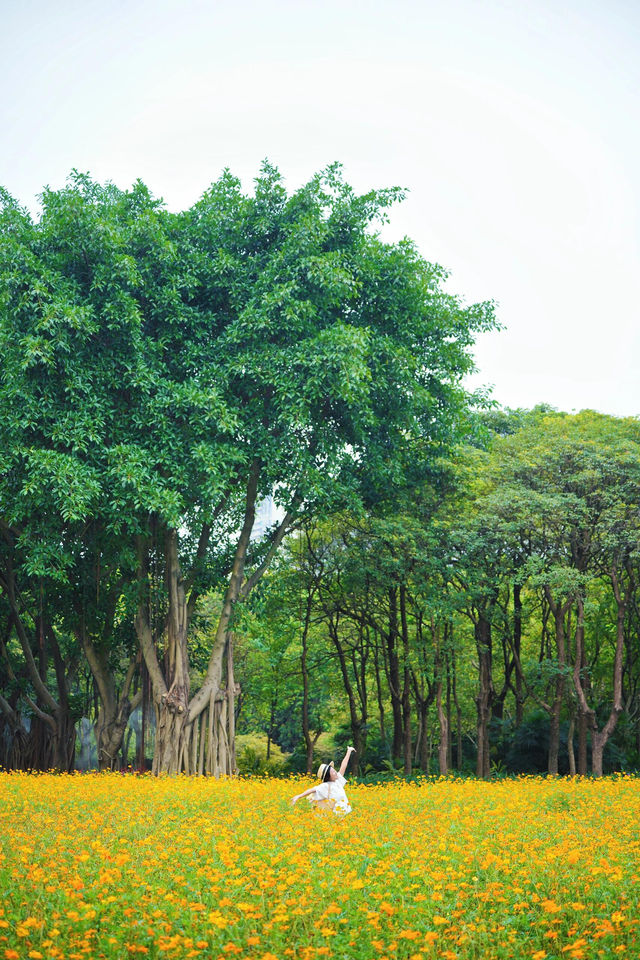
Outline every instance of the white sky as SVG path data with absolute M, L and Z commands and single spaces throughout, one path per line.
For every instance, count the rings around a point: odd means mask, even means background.
M 173 209 L 189 206 L 227 165 L 248 188 L 265 156 L 278 165 L 293 189 L 334 159 L 344 162 L 346 179 L 359 191 L 398 184 L 411 190 L 407 200 L 393 210 L 387 238 L 413 237 L 425 257 L 450 269 L 449 288 L 469 301 L 495 299 L 504 331 L 481 337 L 476 352 L 479 371 L 472 384 L 492 383 L 497 401 L 515 407 L 547 402 L 566 410 L 588 407 L 619 415 L 639 415 L 640 299 L 639 185 L 640 177 L 640 4 L 635 0 L 415 0 L 69 0 L 0 0 L 0 184 L 33 209 L 42 186 L 61 187 L 73 166 L 125 188 L 139 177 Z

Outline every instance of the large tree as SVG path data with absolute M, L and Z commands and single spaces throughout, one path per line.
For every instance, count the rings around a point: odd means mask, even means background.
M 312 509 L 317 516 L 337 506 L 374 498 L 401 476 L 401 467 L 411 455 L 429 459 L 452 439 L 465 396 L 459 383 L 472 364 L 469 351 L 475 332 L 493 324 L 491 304 L 467 307 L 443 289 L 444 270 L 423 260 L 410 240 L 387 245 L 372 228 L 402 194 L 396 188 L 357 196 L 333 165 L 288 197 L 279 172 L 265 163 L 250 196 L 228 171 L 187 211 L 172 215 L 139 182 L 128 192 L 75 173 L 66 189 L 42 193 L 42 216 L 35 222 L 5 194 L 0 229 L 2 278 L 0 332 L 4 363 L 0 392 L 0 508 L 4 531 L 28 551 L 45 542 L 57 576 L 72 577 L 75 550 L 99 549 L 136 596 L 135 627 L 152 684 L 158 720 L 155 771 L 194 770 L 200 754 L 206 770 L 229 769 L 229 718 L 233 716 L 233 683 L 225 683 L 234 608 L 258 583 L 286 534 Z M 212 585 L 222 589 L 223 599 L 204 677 L 195 689 L 190 670 L 189 629 L 199 595 Z M 252 537 L 257 507 L 267 495 L 276 499 L 280 520 L 261 538 Z M 41 498 L 46 495 L 51 510 L 44 523 Z M 90 541 L 73 533 L 96 529 Z

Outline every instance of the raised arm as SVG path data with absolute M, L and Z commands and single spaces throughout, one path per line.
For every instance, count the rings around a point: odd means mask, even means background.
M 352 753 L 355 752 L 355 748 L 352 746 L 348 746 L 345 756 L 338 772 L 343 777 L 346 770 Z
M 292 798 L 291 803 L 294 805 L 298 800 L 307 796 L 314 792 L 316 788 L 314 786 L 301 793 L 297 795 Z

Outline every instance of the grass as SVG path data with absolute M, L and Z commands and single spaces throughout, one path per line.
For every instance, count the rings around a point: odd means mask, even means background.
M 305 800 L 292 809 L 288 799 L 309 784 L 300 780 L 251 780 L 159 779 L 115 774 L 75 776 L 0 774 L 0 960 L 152 957 L 275 960 L 331 957 L 382 960 L 603 958 L 640 956 L 640 836 L 640 780 L 624 775 L 598 780 L 525 777 L 488 783 L 464 779 L 349 786 L 353 813 L 345 819 L 312 813 Z

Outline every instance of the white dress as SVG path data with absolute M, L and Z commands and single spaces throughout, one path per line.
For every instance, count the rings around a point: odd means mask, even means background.
M 336 780 L 322 783 L 315 788 L 313 793 L 309 797 L 310 802 L 316 807 L 320 809 L 332 810 L 335 814 L 346 814 L 350 813 L 352 809 L 345 792 L 344 787 L 346 783 L 346 779 L 339 773 Z

